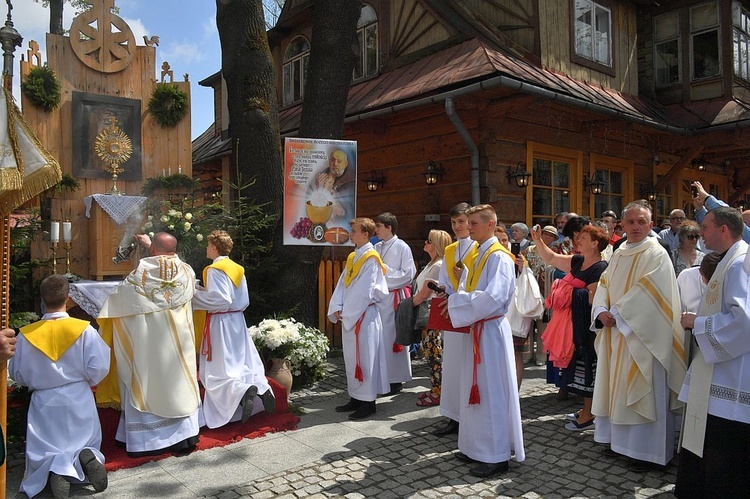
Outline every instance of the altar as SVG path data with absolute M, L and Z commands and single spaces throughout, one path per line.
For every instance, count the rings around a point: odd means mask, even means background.
M 133 268 L 132 262 L 124 261 L 118 264 L 114 263 L 112 259 L 115 255 L 119 246 L 127 246 L 132 240 L 133 235 L 140 231 L 143 213 L 146 205 L 147 198 L 142 196 L 135 196 L 100 194 L 94 194 L 83 199 L 86 209 L 86 217 L 90 218 L 89 233 L 89 273 L 91 278 L 100 281 L 108 277 L 125 277 Z

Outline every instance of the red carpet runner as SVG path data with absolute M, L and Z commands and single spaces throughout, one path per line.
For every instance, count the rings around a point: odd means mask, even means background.
M 245 423 L 235 422 L 216 429 L 201 428 L 199 439 L 196 450 L 202 450 L 225 445 L 246 438 L 258 438 L 270 433 L 296 429 L 299 418 L 290 412 L 287 404 L 285 389 L 273 380 L 268 379 L 276 397 L 276 414 L 270 415 L 264 411 L 254 415 Z M 110 409 L 100 409 L 99 413 L 102 430 L 102 446 L 101 450 L 106 459 L 105 468 L 110 471 L 135 467 L 148 462 L 166 458 L 174 454 L 166 453 L 161 455 L 136 458 L 128 457 L 125 449 L 115 445 L 115 435 L 121 412 Z

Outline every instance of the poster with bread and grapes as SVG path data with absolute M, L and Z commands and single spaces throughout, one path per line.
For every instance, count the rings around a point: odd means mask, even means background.
M 349 221 L 356 217 L 357 142 L 353 141 L 303 138 L 285 138 L 284 161 L 284 245 L 350 245 Z

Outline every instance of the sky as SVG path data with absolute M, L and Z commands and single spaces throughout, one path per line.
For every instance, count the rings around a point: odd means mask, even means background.
M 221 66 L 221 51 L 216 23 L 216 3 L 212 0 L 118 0 L 114 3 L 119 9 L 119 17 L 123 18 L 134 33 L 136 45 L 144 46 L 143 35 L 158 35 L 160 40 L 156 52 L 156 74 L 158 79 L 162 62 L 168 61 L 177 81 L 182 81 L 182 75 L 188 72 L 191 85 L 191 137 L 195 138 L 206 130 L 213 122 L 213 92 L 211 88 L 200 86 L 198 82 L 218 71 Z M 22 54 L 26 54 L 29 48 L 28 41 L 35 40 L 39 43 L 42 56 L 42 62 L 46 62 L 45 34 L 49 31 L 49 10 L 33 0 L 13 0 L 12 20 L 15 28 L 23 38 L 22 46 L 16 49 L 15 55 L 13 95 L 20 102 L 19 60 Z M 66 31 L 70 27 L 75 11 L 65 3 L 63 27 Z M 6 2 L 0 2 L 0 25 L 4 24 L 7 14 Z

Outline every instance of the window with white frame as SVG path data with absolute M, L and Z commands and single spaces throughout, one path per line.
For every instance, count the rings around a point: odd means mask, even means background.
M 309 60 L 310 45 L 307 39 L 303 36 L 299 36 L 294 39 L 287 48 L 284 58 L 283 71 L 283 102 L 285 106 L 302 100 L 304 93 L 304 82 Z
M 374 9 L 369 5 L 365 4 L 362 8 L 360 17 L 357 28 L 357 32 L 359 43 L 359 55 L 353 73 L 353 80 L 355 81 L 376 75 L 378 71 L 378 32 L 377 15 Z
M 655 82 L 657 86 L 666 86 L 681 82 L 680 71 L 681 50 L 679 12 L 674 12 L 654 18 L 654 40 Z
M 743 8 L 740 2 L 734 1 L 732 5 L 733 41 L 733 50 L 734 72 L 735 76 L 750 81 L 750 15 L 747 9 Z
M 574 42 L 575 54 L 580 57 L 608 67 L 612 67 L 612 16 L 611 9 L 591 0 L 574 0 Z
M 690 30 L 692 54 L 692 80 L 721 75 L 721 66 L 719 32 L 719 16 L 717 2 L 704 3 L 690 8 Z

